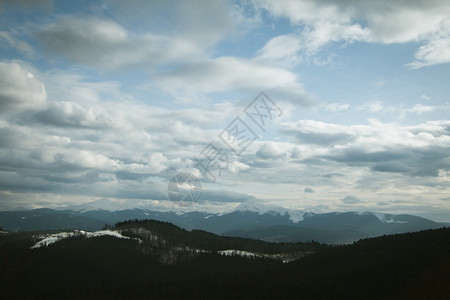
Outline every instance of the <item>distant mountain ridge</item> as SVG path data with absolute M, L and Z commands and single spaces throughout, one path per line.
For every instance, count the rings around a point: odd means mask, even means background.
M 335 244 L 349 243 L 364 238 L 390 234 L 409 232 L 443 227 L 443 224 L 419 217 L 405 214 L 399 215 L 371 212 L 336 212 L 319 214 L 294 210 L 273 205 L 268 205 L 254 201 L 247 201 L 242 203 L 234 209 L 225 213 L 211 213 L 195 211 L 189 212 L 157 211 L 140 208 L 120 210 L 120 205 L 108 210 L 104 209 L 108 202 L 104 201 L 61 210 L 41 209 L 24 211 L 0 212 L 0 227 L 9 231 L 25 231 L 55 229 L 78 229 L 95 231 L 101 229 L 105 224 L 110 225 L 123 221 L 133 219 L 151 219 L 169 222 L 189 230 L 196 229 L 204 230 L 221 235 L 252 238 L 275 242 L 315 240 L 321 242 Z

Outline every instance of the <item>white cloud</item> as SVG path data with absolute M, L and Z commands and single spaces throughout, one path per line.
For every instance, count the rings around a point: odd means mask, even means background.
M 46 90 L 44 84 L 36 78 L 33 74 L 17 63 L 10 63 L 0 62 L 0 112 L 6 112 L 12 110 L 23 110 L 32 109 L 36 110 L 44 108 L 46 104 L 47 96 Z
M 53 23 L 46 26 L 37 34 L 38 39 L 48 50 L 68 58 L 76 62 L 90 66 L 95 66 L 107 69 L 114 69 L 133 66 L 150 67 L 198 56 L 202 51 L 194 42 L 181 37 L 177 38 L 149 33 L 137 35 L 129 32 L 119 24 L 113 21 L 94 17 L 86 18 L 77 18 L 70 16 L 62 16 Z
M 152 188 L 152 181 L 162 181 L 174 172 L 181 170 L 195 172 L 193 158 L 222 130 L 216 122 L 223 122 L 228 118 L 227 113 L 235 110 L 229 102 L 202 106 L 202 108 L 188 108 L 172 110 L 137 102 L 120 93 L 120 89 L 112 82 L 90 82 L 85 77 L 69 76 L 63 72 L 52 72 L 40 74 L 47 80 L 51 94 L 47 109 L 37 112 L 33 111 L 23 114 L 23 118 L 0 122 L 0 189 L 5 189 L 15 192 L 24 192 L 51 191 L 52 195 L 80 194 L 131 199 L 135 197 L 150 199 L 166 199 L 166 195 L 147 190 Z M 236 174 L 251 168 L 244 163 L 232 161 L 229 169 Z M 7 171 L 11 169 L 21 170 L 16 173 Z M 231 197 L 230 195 L 222 196 L 223 201 Z M 68 101 L 56 101 L 61 98 Z
M 262 90 L 268 91 L 272 95 L 278 99 L 290 101 L 294 103 L 304 104 L 308 104 L 314 101 L 313 97 L 306 92 L 302 84 L 298 82 L 297 76 L 290 71 L 255 60 L 249 60 L 232 57 L 221 57 L 211 60 L 204 60 L 182 65 L 175 69 L 155 78 L 160 88 L 170 91 L 177 91 L 184 95 L 200 93 L 207 93 L 232 90 L 250 91 L 256 93 Z
M 353 22 L 353 9 L 342 9 L 338 4 L 322 3 L 315 1 L 304 0 L 300 1 L 271 1 L 263 0 L 261 1 L 255 1 L 257 7 L 261 7 L 267 10 L 277 17 L 286 17 L 294 24 L 306 26 L 301 34 L 301 38 L 304 42 L 304 46 L 309 54 L 315 54 L 320 48 L 329 43 L 344 40 L 348 42 L 366 39 L 369 34 L 368 28 L 364 28 L 359 24 Z
M 300 62 L 300 58 L 298 53 L 303 47 L 303 43 L 299 36 L 292 34 L 288 34 L 286 35 L 280 35 L 275 37 L 271 39 L 258 51 L 258 55 L 257 59 L 265 60 L 279 64 L 287 66 L 291 66 L 295 65 Z
M 234 87 L 242 89 L 258 90 L 264 87 L 268 89 L 281 86 L 284 86 L 295 83 L 297 79 L 295 74 L 281 68 L 270 66 L 259 62 L 231 57 L 222 57 L 207 61 L 200 61 L 195 63 L 183 65 L 172 72 L 168 72 L 161 80 L 163 86 L 172 86 L 178 88 L 194 89 L 194 88 L 208 92 L 221 91 Z
M 268 11 L 276 17 L 287 17 L 292 23 L 305 27 L 300 35 L 308 55 L 314 54 L 327 44 L 334 42 L 345 42 L 362 41 L 387 44 L 396 43 L 419 42 L 424 43 L 415 54 L 415 61 L 407 65 L 412 68 L 418 68 L 435 64 L 446 63 L 450 62 L 449 41 L 449 27 L 450 3 L 444 0 L 424 1 L 393 1 L 389 2 L 363 1 L 356 0 L 333 2 L 328 1 L 294 0 L 277 1 L 273 0 L 258 0 L 254 2 L 257 8 L 262 8 Z
M 251 167 L 239 161 L 235 160 L 233 161 L 232 161 L 228 167 L 228 171 L 232 172 L 233 173 L 239 173 L 247 170 Z
M 311 156 L 347 164 L 351 166 L 365 166 L 370 167 L 372 171 L 381 172 L 401 173 L 412 176 L 438 176 L 440 170 L 450 170 L 447 151 L 450 146 L 449 121 L 428 122 L 414 126 L 404 126 L 394 123 L 383 123 L 372 119 L 370 125 L 345 126 L 313 121 L 299 121 L 293 124 L 284 124 L 283 133 L 291 137 L 294 142 L 301 144 L 311 144 L 318 145 Z
M 280 16 L 286 17 L 293 23 L 303 23 L 312 24 L 318 20 L 322 19 L 340 23 L 347 22 L 350 16 L 347 14 L 340 14 L 336 5 L 320 3 L 319 1 L 302 0 L 298 1 L 288 0 L 283 1 L 259 0 L 258 1 L 254 1 L 257 7 L 263 8 L 267 10 L 275 16 L 279 17 Z
M 158 0 L 154 1 L 136 0 L 132 0 L 125 2 L 118 0 L 107 0 L 105 4 L 108 11 L 120 22 L 130 28 L 136 27 L 142 32 L 150 32 L 157 31 L 160 33 L 171 33 L 176 32 L 179 38 L 183 37 L 203 47 L 211 46 L 224 38 L 233 34 L 240 24 L 248 21 L 239 3 L 232 5 L 227 1 L 204 1 L 200 0 L 182 1 L 164 1 Z
M 81 64 L 108 70 L 131 70 L 131 68 L 148 71 L 152 79 L 150 87 L 165 91 L 171 95 L 184 99 L 208 93 L 230 91 L 244 91 L 256 93 L 264 89 L 282 100 L 309 105 L 317 100 L 306 91 L 294 73 L 273 64 L 273 59 L 288 60 L 295 57 L 295 49 L 290 53 L 280 54 L 280 48 L 270 50 L 269 46 L 261 52 L 262 56 L 255 59 L 246 59 L 229 56 L 223 56 L 213 59 L 209 58 L 212 45 L 229 31 L 224 24 L 212 29 L 207 24 L 211 17 L 203 14 L 197 18 L 195 13 L 183 12 L 190 21 L 178 21 L 189 23 L 188 27 L 195 25 L 193 29 L 180 27 L 176 34 L 170 32 L 154 33 L 150 25 L 141 32 L 131 31 L 115 21 L 96 17 L 83 17 L 61 16 L 53 23 L 43 27 L 36 35 L 46 49 Z M 214 11 L 221 8 L 223 3 L 206 7 Z M 212 39 L 213 33 L 218 33 L 217 39 Z M 180 3 L 176 9 L 181 9 L 185 5 Z M 139 1 L 131 5 L 145 5 Z M 231 12 L 221 12 L 227 15 Z M 174 12 L 175 16 L 181 12 Z M 114 2 L 114 7 L 119 4 Z
M 329 103 L 325 108 L 325 110 L 335 112 L 345 111 L 349 109 L 350 107 L 350 105 L 345 103 Z
M 102 8 L 114 17 L 110 19 L 93 16 L 77 17 L 66 15 L 57 18 L 54 22 L 42 27 L 36 35 L 47 50 L 67 58 L 77 63 L 106 69 L 121 69 L 128 67 L 150 69 L 168 64 L 206 58 L 211 55 L 213 46 L 225 38 L 238 35 L 240 27 L 248 25 L 253 22 L 242 7 L 244 4 L 229 5 L 228 1 L 207 2 L 196 0 L 187 2 L 181 1 L 150 1 L 134 0 L 124 3 L 123 1 L 107 0 Z
M 305 41 L 307 52 L 310 55 L 316 54 L 321 48 L 331 42 L 336 42 L 343 41 L 347 42 L 360 41 L 365 40 L 368 34 L 368 30 L 363 28 L 358 24 L 345 24 L 335 23 L 327 21 L 320 21 L 315 23 L 313 29 L 308 29 L 303 32 L 303 34 Z
M 419 104 L 414 105 L 412 108 L 407 110 L 408 112 L 412 113 L 421 114 L 425 112 L 431 112 L 439 108 L 438 106 L 433 106 L 423 105 L 419 103 Z
M 271 1 L 263 0 L 261 1 L 255 1 L 256 6 L 267 10 L 277 17 L 287 17 L 293 24 L 305 26 L 300 35 L 281 36 L 278 40 L 274 38 L 262 49 L 269 50 L 273 53 L 276 49 L 272 44 L 279 40 L 285 43 L 289 43 L 292 53 L 289 53 L 289 60 L 294 61 L 301 59 L 294 56 L 294 49 L 304 49 L 308 55 L 314 55 L 324 46 L 329 43 L 343 40 L 349 42 L 366 39 L 369 34 L 368 28 L 364 28 L 359 24 L 352 22 L 352 15 L 349 10 L 341 10 L 338 5 L 307 0 L 297 1 Z M 279 50 L 275 53 L 280 55 Z
M 75 126 L 96 128 L 101 127 L 113 127 L 113 120 L 104 112 L 100 111 L 71 102 L 62 101 L 60 102 L 52 102 L 49 106 L 47 110 L 43 111 L 38 114 L 38 119 L 45 123 L 57 126 Z
M 399 119 L 403 119 L 408 115 L 406 114 L 411 114 L 420 115 L 426 113 L 430 113 L 436 111 L 446 111 L 450 110 L 450 104 L 446 103 L 441 105 L 424 105 L 420 103 L 418 103 L 413 106 L 409 108 L 406 108 L 400 109 L 399 114 Z
M 415 69 L 426 66 L 428 66 L 450 62 L 450 18 L 441 25 L 441 29 L 437 32 L 431 35 L 431 36 L 425 44 L 419 47 L 419 48 L 415 54 L 415 61 L 407 65 L 411 68 Z
M 280 158 L 286 155 L 287 153 L 282 150 L 278 145 L 279 144 L 271 142 L 267 142 L 263 144 L 262 144 L 259 149 L 256 153 L 256 156 L 262 159 L 275 159 Z
M 358 110 L 365 110 L 365 109 L 370 111 L 371 112 L 377 112 L 381 111 L 385 108 L 382 102 L 378 101 L 373 101 L 375 102 L 366 103 L 358 107 Z
M 346 144 L 354 139 L 357 133 L 359 134 L 364 131 L 364 126 L 349 126 L 333 124 L 311 120 L 300 120 L 300 121 L 288 123 L 283 123 L 283 128 L 281 132 L 291 137 L 296 142 L 310 144 L 327 145 Z
M 422 100 L 427 100 L 425 101 L 431 100 L 431 97 L 425 94 L 422 94 L 421 97 Z
M 419 73 L 402 70 L 386 72 L 385 66 L 361 69 L 359 62 L 365 63 L 372 58 L 352 50 L 376 51 L 374 44 L 410 43 L 401 50 L 417 47 L 416 55 L 409 67 L 421 67 L 447 62 L 449 1 L 338 1 L 320 0 L 231 2 L 227 1 L 126 1 L 107 0 L 74 10 L 69 6 L 58 7 L 58 14 L 50 15 L 33 10 L 33 24 L 20 22 L 28 13 L 0 1 L 4 26 L 0 32 L 5 57 L 25 56 L 31 64 L 6 62 L 1 64 L 0 89 L 2 119 L 0 123 L 0 194 L 12 201 L 33 202 L 34 206 L 47 199 L 54 203 L 91 201 L 102 197 L 137 203 L 137 199 L 167 200 L 167 181 L 177 171 L 193 172 L 200 177 L 193 160 L 243 108 L 239 106 L 263 90 L 283 109 L 281 134 L 277 135 L 276 126 L 266 132 L 265 141 L 256 141 L 239 157 L 233 156 L 229 167 L 216 182 L 205 184 L 205 200 L 227 203 L 255 197 L 279 201 L 284 205 L 322 210 L 373 209 L 385 202 L 390 209 L 410 208 L 421 202 L 445 208 L 446 203 L 436 199 L 448 197 L 450 161 L 448 157 L 450 125 L 447 121 L 437 121 L 409 126 L 370 119 L 365 125 L 345 125 L 375 114 L 385 119 L 408 114 L 408 123 L 444 115 L 449 108 L 437 73 L 430 73 L 428 79 L 436 89 L 428 106 L 401 97 L 409 84 L 415 86 L 412 96 L 430 92 L 421 85 Z M 304 105 L 319 102 L 301 82 L 309 82 L 319 95 L 345 102 L 323 103 L 315 110 L 303 110 Z M 366 42 L 363 48 L 345 49 L 348 43 Z M 317 68 L 327 57 L 337 63 L 332 66 Z M 358 103 L 358 98 L 380 99 L 388 95 L 383 101 Z M 20 0 L 22 7 L 34 9 L 32 1 Z M 396 199 L 409 199 L 409 204 L 396 205 Z M 338 45 L 340 55 L 332 54 Z M 315 118 L 324 122 L 298 119 Z M 346 86 L 356 93 L 347 93 Z M 36 72 L 30 64 L 40 67 Z

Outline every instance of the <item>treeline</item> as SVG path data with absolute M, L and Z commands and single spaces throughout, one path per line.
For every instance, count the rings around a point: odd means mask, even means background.
M 147 235 L 147 241 L 152 242 L 155 236 L 157 241 L 166 241 L 166 243 L 159 243 L 158 246 L 166 245 L 167 242 L 170 246 L 186 247 L 211 251 L 215 251 L 231 249 L 242 250 L 252 252 L 272 254 L 298 252 L 314 252 L 324 248 L 329 248 L 330 246 L 313 241 L 292 243 L 293 242 L 274 243 L 246 238 L 230 237 L 219 236 L 202 230 L 194 230 L 190 231 L 183 229 L 168 222 L 152 220 L 138 220 L 136 219 L 117 223 L 112 229 L 121 230 L 124 235 L 145 240 L 145 232 L 138 232 L 135 228 L 143 228 L 153 235 Z

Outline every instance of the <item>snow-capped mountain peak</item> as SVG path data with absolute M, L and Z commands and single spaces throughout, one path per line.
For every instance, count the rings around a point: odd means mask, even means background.
M 303 220 L 304 212 L 297 210 L 293 210 L 279 206 L 265 203 L 261 201 L 252 200 L 248 200 L 243 202 L 235 208 L 232 212 L 240 211 L 241 212 L 251 212 L 261 214 L 289 215 L 289 219 L 293 222 L 296 223 Z
M 253 200 L 248 200 L 244 202 L 243 202 L 234 209 L 233 211 L 252 212 L 256 212 L 261 214 L 264 213 L 271 211 L 276 211 L 285 210 L 283 207 L 274 205 L 267 204 L 261 201 Z

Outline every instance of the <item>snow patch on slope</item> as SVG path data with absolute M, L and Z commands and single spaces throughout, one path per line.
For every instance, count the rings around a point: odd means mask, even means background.
M 383 213 L 373 212 L 372 214 L 377 217 L 380 221 L 384 223 L 385 221 L 385 214 Z
M 290 217 L 289 219 L 294 223 L 297 223 L 304 220 L 304 218 L 305 212 L 293 210 L 288 210 L 288 213 Z
M 218 251 L 218 254 L 226 256 L 233 256 L 250 257 L 255 257 L 255 254 L 251 252 L 239 250 L 229 249 L 231 250 L 226 250 Z
M 302 258 L 307 255 L 311 254 L 313 252 L 308 251 L 304 252 L 292 253 L 268 254 L 264 253 L 255 253 L 247 251 L 232 249 L 227 249 L 229 250 L 224 250 L 218 251 L 216 252 L 220 255 L 229 256 L 237 256 L 251 258 L 266 258 L 280 260 L 284 263 L 288 263 Z
M 45 246 L 55 243 L 63 239 L 78 236 L 84 236 L 88 238 L 94 237 L 105 236 L 112 236 L 117 238 L 130 239 L 129 237 L 123 236 L 120 232 L 116 231 L 108 230 L 104 230 L 93 232 L 88 232 L 79 230 L 72 232 L 62 232 L 48 235 L 40 236 L 38 237 L 43 239 L 31 247 L 31 249 L 39 248 Z
M 390 219 L 388 219 L 384 222 L 388 223 L 392 223 L 403 224 L 408 223 L 408 221 L 402 221 Z
M 387 214 L 383 213 L 372 212 L 372 214 L 376 216 L 381 222 L 386 223 L 391 223 L 404 224 L 409 222 L 407 221 L 394 220 L 392 215 Z

